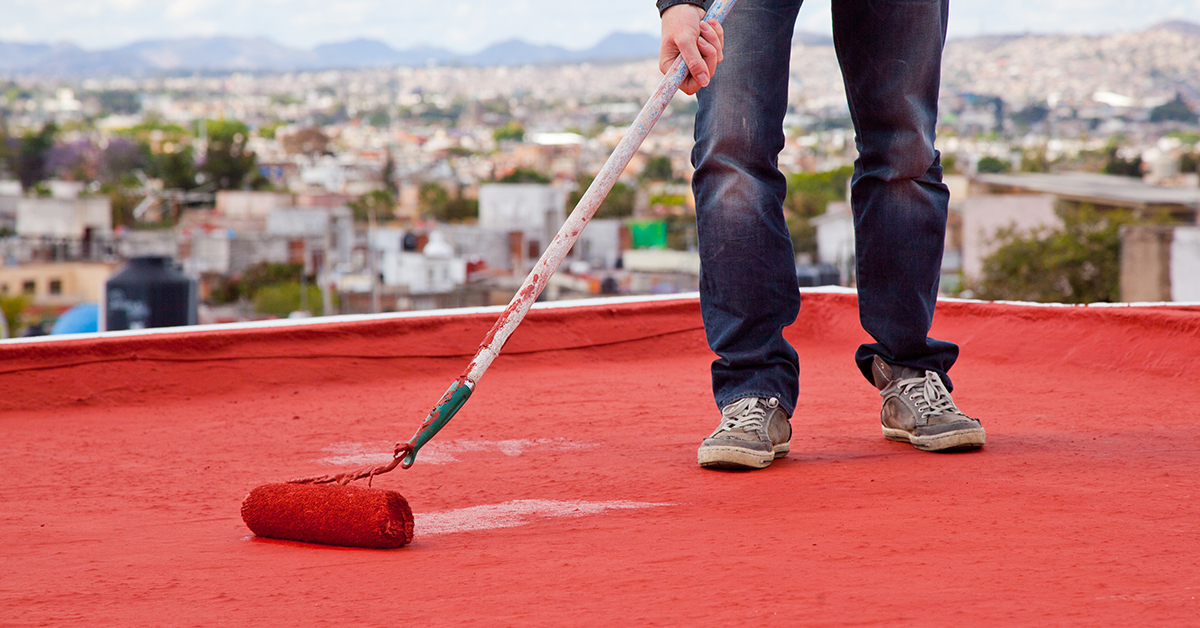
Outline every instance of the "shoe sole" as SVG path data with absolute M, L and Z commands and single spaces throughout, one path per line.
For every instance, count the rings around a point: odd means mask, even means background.
M 902 430 L 883 426 L 882 430 L 885 438 L 892 441 L 909 443 L 916 449 L 924 451 L 949 451 L 981 448 L 985 443 L 986 439 L 985 431 L 982 427 L 954 431 L 925 437 L 915 436 Z
M 728 446 L 712 446 L 700 448 L 698 452 L 698 464 L 705 468 L 735 470 L 753 470 L 765 468 L 771 464 L 773 460 L 787 456 L 790 451 L 790 443 L 783 443 L 774 446 L 772 456 L 766 457 L 763 452 Z

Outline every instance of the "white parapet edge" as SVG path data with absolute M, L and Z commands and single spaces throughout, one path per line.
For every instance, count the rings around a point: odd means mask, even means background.
M 296 319 L 280 319 L 188 326 L 41 336 L 0 340 L 0 346 L 73 340 L 135 337 L 166 334 L 189 334 L 199 332 L 216 332 L 242 330 L 293 328 L 363 322 L 424 318 L 437 318 L 483 314 L 498 315 L 504 311 L 506 306 L 490 306 L 453 308 L 370 314 L 342 315 Z M 689 292 L 660 295 L 645 295 L 589 298 L 535 303 L 531 309 L 538 310 L 567 309 L 584 307 L 694 300 L 699 298 L 699 292 Z
M 343 315 L 297 319 L 275 319 L 256 321 L 175 327 L 53 335 L 0 340 L 0 347 L 12 345 L 93 339 L 136 337 L 153 335 L 264 329 L 297 328 L 323 325 L 422 318 L 436 318 L 482 314 L 501 314 L 506 306 L 491 306 L 437 309 L 373 314 Z M 660 295 L 642 295 L 588 298 L 536 303 L 531 307 L 535 310 L 567 309 L 584 307 L 697 300 L 699 292 L 686 292 Z M 1016 301 L 990 301 L 939 296 L 939 302 L 956 303 L 999 304 L 1038 308 L 1103 308 L 1200 307 L 1200 302 L 1135 302 L 1072 304 Z M 856 289 L 837 286 L 799 288 L 801 294 L 838 294 L 857 295 Z

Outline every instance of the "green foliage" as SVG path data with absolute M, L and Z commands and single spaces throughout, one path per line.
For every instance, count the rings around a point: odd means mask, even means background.
M 1098 302 L 1113 302 L 1119 300 L 1119 282 L 1120 226 L 1133 222 L 1133 215 L 1126 211 L 1099 214 L 1090 205 L 1060 206 L 1057 211 L 1064 224 L 1060 229 L 1042 228 L 1025 231 L 1010 227 L 999 230 L 992 241 L 999 246 L 984 262 L 983 275 L 969 285 L 977 298 L 1045 302 L 1081 303 Z
M 377 190 L 364 194 L 348 204 L 353 213 L 354 220 L 360 222 L 369 222 L 373 217 L 375 221 L 388 219 L 393 216 L 394 198 L 388 190 Z
M 285 123 L 276 121 L 276 122 L 269 123 L 260 126 L 257 131 L 259 136 L 266 139 L 274 139 L 276 135 L 277 130 L 285 125 Z
M 1011 164 L 1007 161 L 1002 160 L 991 156 L 985 156 L 978 161 L 976 168 L 977 172 L 982 173 L 1000 174 L 1009 172 L 1011 169 Z
M 453 197 L 440 185 L 432 183 L 427 183 L 421 186 L 419 194 L 419 202 L 422 215 L 443 221 L 459 221 L 477 219 L 479 212 L 478 199 L 463 198 L 461 190 L 456 191 Z
M 632 216 L 636 199 L 637 189 L 617 181 L 595 213 L 593 218 L 626 218 Z M 594 180 L 594 176 L 579 174 L 576 179 L 577 189 L 571 193 L 568 202 L 568 212 L 575 207 Z
M 519 167 L 512 172 L 497 181 L 500 183 L 525 183 L 546 184 L 552 182 L 549 177 L 531 168 Z
M 208 139 L 208 145 L 205 161 L 200 170 L 205 176 L 206 180 L 212 182 L 221 190 L 240 189 L 244 183 L 249 183 L 247 178 L 255 169 L 256 160 L 254 154 L 244 148 L 250 131 L 243 122 L 228 120 L 209 120 L 205 122 Z
M 1044 149 L 1037 149 L 1023 152 L 1020 167 L 1020 172 L 1041 173 L 1045 173 L 1050 171 L 1050 163 Z
M 1180 172 L 1185 173 L 1200 172 L 1200 152 L 1196 153 L 1185 153 L 1181 156 L 1180 163 Z
M 844 166 L 834 170 L 816 173 L 798 173 L 787 176 L 787 194 L 784 204 L 785 213 L 794 251 L 811 253 L 816 251 L 816 231 L 810 222 L 812 218 L 824 214 L 829 203 L 846 199 L 846 185 L 853 173 L 852 166 Z
M 23 323 L 22 315 L 28 304 L 27 298 L 21 295 L 15 296 L 0 296 L 0 312 L 6 319 L 10 336 L 15 335 Z
M 1043 121 L 1047 118 L 1050 112 L 1049 108 L 1040 103 L 1034 103 L 1025 108 L 1010 114 L 1010 118 L 1020 127 L 1026 128 Z
M 641 175 L 642 180 L 655 180 L 660 181 L 671 180 L 674 176 L 673 170 L 670 158 L 664 155 L 649 158 Z
M 828 203 L 846 199 L 846 185 L 853 173 L 852 166 L 844 166 L 834 170 L 815 173 L 800 173 L 792 174 L 787 177 L 787 195 L 784 205 L 785 209 L 796 215 L 810 218 L 824 213 Z
M 381 180 L 383 181 L 386 191 L 394 198 L 399 195 L 399 189 L 396 180 L 396 164 L 390 149 L 381 172 Z
M 1195 125 L 1200 118 L 1187 104 L 1182 98 L 1181 94 L 1177 92 L 1174 99 L 1160 106 L 1153 108 L 1150 113 L 1150 121 L 1155 123 L 1172 121 Z
M 244 298 L 252 300 L 260 289 L 266 286 L 292 281 L 298 283 L 303 270 L 303 264 L 284 264 L 263 262 L 246 270 L 240 277 L 230 279 L 215 288 L 210 295 L 210 301 L 214 303 L 231 303 Z
M 447 221 L 460 221 L 477 219 L 479 215 L 479 203 L 477 199 L 462 198 L 461 193 L 446 203 L 442 214 L 439 219 Z
M 58 130 L 57 126 L 51 122 L 43 126 L 41 130 L 35 133 L 31 131 L 27 132 L 21 140 L 16 157 L 14 170 L 24 189 L 30 189 L 46 178 L 45 165 L 46 155 L 53 146 Z
M 958 174 L 957 161 L 957 156 L 954 154 L 946 154 L 944 153 L 940 155 L 940 163 L 943 170 L 943 174 Z
M 106 184 L 100 190 L 110 198 L 112 221 L 114 227 L 118 226 L 135 227 L 136 221 L 132 212 L 144 197 L 129 194 L 124 186 L 113 184 Z
M 503 125 L 494 129 L 493 136 L 496 141 L 504 141 L 508 140 L 512 141 L 521 142 L 524 140 L 525 128 L 518 120 L 512 119 Z
M 686 196 L 682 195 L 664 194 L 658 194 L 650 197 L 649 202 L 652 205 L 659 205 L 682 206 L 686 205 Z
M 1131 159 L 1125 159 L 1119 156 L 1119 147 L 1116 142 L 1111 142 L 1106 150 L 1107 158 L 1102 171 L 1107 174 L 1137 178 L 1141 178 L 1142 174 L 1142 159 L 1140 155 L 1136 156 Z
M 444 187 L 436 183 L 428 182 L 422 184 L 419 189 L 418 196 L 418 205 L 421 216 L 438 216 L 444 214 L 446 205 L 449 201 L 449 194 Z
M 196 168 L 191 146 L 184 146 L 180 151 L 156 155 L 150 164 L 150 174 L 163 180 L 165 189 L 176 189 L 189 190 L 196 187 Z
M 302 289 L 299 281 L 290 281 L 262 286 L 256 292 L 252 300 L 256 312 L 266 314 L 284 317 L 306 305 L 309 311 L 317 315 L 332 314 L 323 312 L 322 296 L 319 288 L 309 283 L 304 286 L 307 292 L 307 304 L 302 303 L 301 295 Z

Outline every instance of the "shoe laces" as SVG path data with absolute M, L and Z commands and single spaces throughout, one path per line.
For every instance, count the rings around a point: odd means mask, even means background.
M 743 432 L 758 431 L 765 431 L 764 421 L 768 407 L 764 400 L 754 397 L 748 397 L 729 404 L 722 409 L 722 421 L 717 432 L 739 430 Z
M 923 419 L 950 411 L 956 413 L 960 413 L 939 375 L 932 371 L 925 371 L 924 376 L 899 380 L 898 385 L 901 393 L 911 399 Z

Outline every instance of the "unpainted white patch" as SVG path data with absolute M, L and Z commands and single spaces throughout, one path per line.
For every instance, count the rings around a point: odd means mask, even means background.
M 597 443 L 586 443 L 559 438 L 551 439 L 468 440 L 431 441 L 418 452 L 417 459 L 421 464 L 430 465 L 449 464 L 460 460 L 459 454 L 499 453 L 508 456 L 519 456 L 527 452 L 562 452 L 590 450 L 599 447 Z M 319 463 L 337 466 L 360 466 L 385 464 L 392 459 L 395 443 L 384 441 L 362 443 L 356 442 L 333 443 L 322 450 L 332 455 L 320 459 Z
M 414 514 L 414 529 L 417 536 L 426 536 L 515 527 L 526 525 L 545 519 L 569 517 L 580 517 L 602 513 L 609 510 L 640 509 L 675 505 L 670 503 L 639 502 L 622 500 L 608 501 L 555 500 L 529 499 L 509 501 L 498 504 L 476 506 L 440 512 Z

